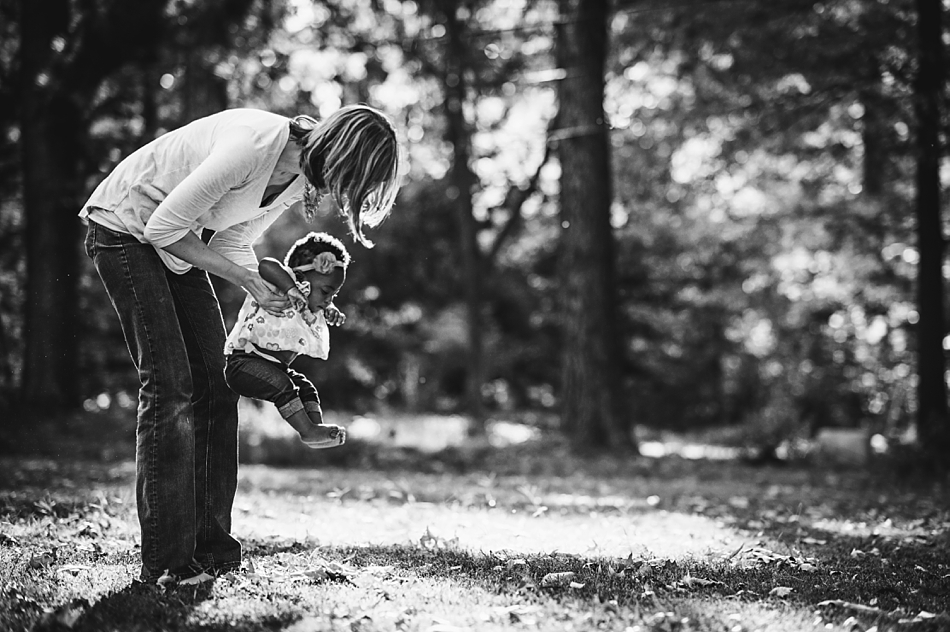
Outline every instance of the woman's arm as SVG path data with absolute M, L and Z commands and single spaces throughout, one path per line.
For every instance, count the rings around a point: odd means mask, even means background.
M 258 259 L 252 246 L 263 234 L 284 212 L 285 208 L 275 208 L 253 219 L 232 226 L 216 232 L 208 243 L 209 247 L 231 261 L 245 268 L 258 270 Z
M 199 268 L 244 288 L 267 312 L 278 315 L 290 306 L 290 301 L 284 296 L 274 291 L 273 287 L 257 272 L 237 265 L 210 248 L 194 233 L 188 232 L 177 241 L 164 247 L 167 252 Z
M 249 179 L 260 159 L 253 140 L 253 131 L 247 128 L 237 127 L 216 142 L 210 153 L 179 183 L 172 189 L 149 216 L 144 228 L 144 239 L 158 248 L 164 248 L 168 245 L 176 242 L 193 229 L 194 223 L 228 192 L 244 183 Z M 176 165 L 165 165 L 168 169 Z

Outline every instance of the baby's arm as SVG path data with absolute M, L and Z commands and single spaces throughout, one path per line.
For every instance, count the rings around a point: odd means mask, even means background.
M 294 306 L 299 309 L 302 304 L 306 305 L 306 299 L 297 287 L 295 279 L 283 267 L 277 260 L 269 257 L 265 257 L 260 261 L 258 266 L 259 272 L 262 278 L 277 287 L 281 292 L 289 297 L 294 302 Z

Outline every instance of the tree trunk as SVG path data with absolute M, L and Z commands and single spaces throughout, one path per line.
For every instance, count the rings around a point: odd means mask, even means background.
M 445 138 L 453 146 L 453 162 L 449 177 L 451 184 L 448 193 L 453 197 L 459 220 L 459 233 L 468 322 L 468 350 L 465 393 L 465 407 L 472 421 L 471 430 L 474 434 L 484 434 L 485 413 L 481 393 L 485 379 L 481 308 L 481 259 L 477 241 L 476 223 L 473 214 L 472 195 L 477 179 L 471 168 L 471 133 L 463 112 L 466 88 L 465 81 L 463 27 L 457 17 L 455 3 L 446 8 L 446 30 L 448 45 L 444 82 L 446 94 L 445 104 L 446 126 Z
M 941 19 L 941 0 L 917 0 L 919 49 L 919 67 L 915 87 L 915 105 L 918 126 L 917 187 L 916 214 L 920 260 L 918 268 L 918 303 L 919 321 L 917 326 L 918 378 L 917 392 L 918 396 L 917 424 L 921 443 L 938 458 L 946 459 L 946 451 L 950 446 L 950 426 L 948 422 L 943 341 L 945 335 L 943 299 L 943 230 L 941 218 L 939 165 L 941 154 L 939 135 L 940 123 L 940 102 L 944 79 Z
M 559 86 L 559 130 L 552 135 L 557 142 L 561 169 L 560 209 L 562 222 L 559 259 L 561 329 L 563 353 L 562 360 L 561 411 L 563 428 L 580 445 L 591 447 L 628 446 L 632 444 L 630 433 L 623 430 L 619 370 L 619 351 L 621 344 L 617 337 L 615 258 L 610 215 L 612 197 L 608 131 L 603 108 L 608 10 L 608 0 L 558 0 L 561 21 L 557 44 L 558 65 L 568 73 Z
M 69 3 L 64 1 L 41 3 L 25 0 L 21 4 L 21 141 L 24 181 L 25 227 L 27 267 L 24 374 L 21 389 L 21 401 L 28 410 L 48 412 L 64 409 L 76 403 L 78 395 L 77 382 L 78 268 L 81 228 L 78 216 L 81 113 L 69 95 L 51 88 L 50 68 L 53 37 L 66 32 L 69 16 Z

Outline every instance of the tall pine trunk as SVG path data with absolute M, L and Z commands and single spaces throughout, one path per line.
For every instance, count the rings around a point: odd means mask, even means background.
M 942 46 L 942 0 L 917 0 L 919 49 L 919 64 L 915 90 L 918 150 L 916 182 L 917 192 L 916 207 L 919 255 L 918 280 L 918 303 L 919 321 L 917 326 L 918 380 L 918 400 L 917 421 L 921 444 L 944 460 L 950 444 L 950 428 L 948 422 L 943 341 L 945 335 L 944 314 L 944 281 L 943 276 L 944 242 L 941 215 L 939 166 L 941 155 L 939 134 L 941 118 L 941 96 L 945 77 Z
M 631 445 L 630 435 L 623 428 L 619 368 L 619 350 L 622 342 L 617 338 L 614 240 L 610 220 L 612 195 L 608 129 L 603 108 L 608 14 L 608 0 L 559 0 L 560 22 L 557 45 L 558 66 L 567 72 L 559 86 L 559 129 L 552 136 L 558 144 L 558 156 L 561 164 L 560 207 L 562 226 L 559 248 L 559 301 L 562 348 L 561 421 L 564 429 L 578 445 L 605 448 Z
M 30 411 L 49 412 L 65 409 L 76 403 L 78 395 L 78 271 L 81 225 L 77 216 L 81 185 L 78 166 L 81 152 L 82 117 L 76 100 L 68 93 L 55 89 L 56 77 L 50 76 L 54 37 L 66 33 L 70 12 L 67 0 L 42 3 L 24 0 L 21 4 L 21 81 L 22 92 L 20 120 L 24 190 L 27 269 L 24 372 L 21 387 L 22 404 Z
M 468 326 L 468 339 L 465 392 L 465 408 L 472 422 L 471 431 L 476 434 L 484 434 L 485 412 L 481 397 L 481 390 L 485 380 L 482 322 L 481 269 L 481 258 L 477 240 L 477 227 L 473 213 L 472 194 L 477 178 L 471 168 L 471 128 L 466 122 L 463 109 L 466 93 L 464 58 L 463 26 L 456 14 L 456 2 L 451 2 L 446 8 L 447 53 L 445 71 L 445 93 L 446 139 L 453 147 L 453 161 L 449 176 L 451 192 L 458 217 L 460 247 Z

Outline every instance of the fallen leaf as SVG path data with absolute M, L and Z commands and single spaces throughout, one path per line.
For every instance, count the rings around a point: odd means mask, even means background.
M 873 604 L 877 603 L 877 599 L 875 598 L 871 600 L 871 606 L 849 602 L 838 599 L 821 601 L 816 604 L 818 607 L 829 606 L 829 605 L 851 610 L 866 614 L 879 614 L 882 612 L 880 608 L 873 607 Z
M 544 576 L 539 584 L 543 587 L 566 586 L 573 580 L 575 573 L 573 572 L 560 572 L 556 573 L 549 573 Z
M 446 539 L 440 536 L 433 534 L 427 526 L 426 533 L 421 536 L 419 541 L 422 548 L 430 550 L 448 550 L 457 549 L 459 541 L 457 537 L 450 539 Z
M 29 563 L 29 567 L 34 569 L 47 568 L 55 562 L 56 556 L 55 550 L 43 553 L 38 556 L 31 556 Z
M 0 533 L 0 545 L 9 546 L 19 546 L 19 542 L 14 537 L 10 536 L 5 533 Z
M 64 565 L 56 569 L 57 573 L 61 572 L 72 573 L 74 576 L 80 572 L 84 570 L 91 570 L 92 566 L 82 565 Z
M 679 583 L 687 588 L 704 587 L 721 584 L 721 582 L 692 576 L 687 573 L 687 574 Z
M 527 566 L 526 560 L 522 558 L 510 559 L 506 564 L 506 569 L 511 570 L 517 568 L 524 570 Z
M 43 627 L 51 627 L 55 629 L 72 629 L 90 605 L 85 599 L 73 599 L 73 600 L 52 610 L 47 610 L 42 620 Z
M 425 629 L 426 632 L 466 632 L 472 629 L 470 628 L 456 625 L 443 621 L 435 620 L 434 624 Z
M 364 572 L 366 572 L 384 579 L 392 577 L 395 573 L 395 566 L 391 565 L 380 566 L 379 564 L 374 566 L 368 566 L 363 568 Z
M 739 547 L 732 553 L 725 558 L 726 560 L 730 560 L 737 556 L 744 548 L 744 543 L 741 543 Z
M 510 606 L 500 607 L 495 609 L 497 613 L 507 618 L 513 623 L 533 624 L 535 620 L 531 615 L 538 613 L 542 609 L 538 606 L 523 604 L 516 604 Z
M 743 509 L 748 508 L 749 504 L 749 498 L 740 496 L 736 496 L 731 498 L 727 501 L 729 505 L 735 508 Z

